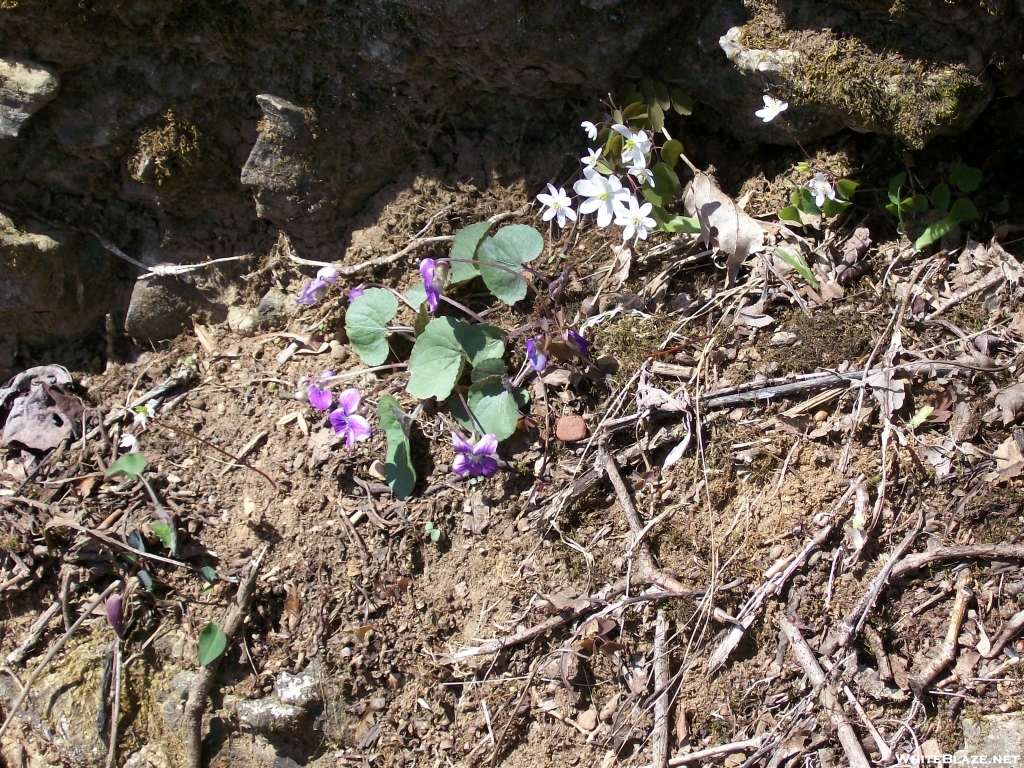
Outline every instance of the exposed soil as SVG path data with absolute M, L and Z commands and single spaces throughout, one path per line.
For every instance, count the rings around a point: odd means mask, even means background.
M 135 582 L 127 596 L 125 653 L 142 655 L 127 672 L 120 761 L 146 743 L 162 745 L 170 765 L 181 759 L 166 728 L 140 705 L 146 687 L 168 686 L 168 667 L 195 669 L 198 632 L 221 617 L 250 561 L 268 547 L 243 639 L 229 645 L 213 699 L 207 754 L 215 765 L 260 764 L 268 742 L 281 765 L 558 765 L 649 764 L 655 701 L 653 625 L 661 608 L 669 626 L 671 756 L 761 736 L 765 748 L 717 758 L 727 765 L 847 765 L 830 721 L 779 631 L 787 616 L 856 695 L 871 721 L 898 754 L 934 739 L 943 753 L 962 747 L 958 717 L 1020 710 L 1024 689 L 1013 641 L 993 681 L 980 681 L 994 666 L 978 655 L 1024 600 L 1019 558 L 948 559 L 891 581 L 867 615 L 867 626 L 845 650 L 823 652 L 899 543 L 924 519 L 910 553 L 941 546 L 1018 545 L 1024 532 L 1020 470 L 996 452 L 1020 435 L 1017 416 L 982 418 L 1016 380 L 1024 329 L 1013 275 L 994 289 L 963 297 L 934 323 L 925 320 L 945 299 L 979 281 L 1000 251 L 989 243 L 999 215 L 974 230 L 975 266 L 963 261 L 964 240 L 926 257 L 898 238 L 870 196 L 832 229 L 839 254 L 854 225 L 868 220 L 876 242 L 863 257 L 869 268 L 831 297 L 799 291 L 807 311 L 778 281 L 763 295 L 756 262 L 742 272 L 740 289 L 723 293 L 724 272 L 706 261 L 681 262 L 704 248 L 690 236 L 655 235 L 640 248 L 627 282 L 602 288 L 627 308 L 588 330 L 594 364 L 559 364 L 568 374 L 534 390 L 522 431 L 501 445 L 502 471 L 472 483 L 454 476 L 448 422 L 427 406 L 416 423 L 413 460 L 420 480 L 411 500 L 396 502 L 372 465 L 386 454 L 382 432 L 349 451 L 320 414 L 293 397 L 300 377 L 365 368 L 343 343 L 344 291 L 256 336 L 241 336 L 226 323 L 202 327 L 163 347 L 71 372 L 80 383 L 86 431 L 48 456 L 7 448 L 0 477 L 4 608 L 0 654 L 11 653 L 70 578 L 72 614 L 115 578 L 139 572 L 110 546 L 53 518 L 63 517 L 124 542 L 141 531 L 148 552 L 170 555 L 152 529 L 155 507 L 140 483 L 103 477 L 122 432 L 133 431 L 150 465 L 144 474 L 177 523 L 178 560 L 217 571 L 212 591 L 194 571 L 148 561 L 151 590 Z M 340 264 L 351 265 L 401 249 L 437 214 L 426 236 L 452 234 L 470 223 L 519 208 L 537 190 L 418 177 L 383 193 L 352 235 Z M 659 520 L 646 536 L 658 565 L 692 592 L 684 597 L 609 598 L 609 609 L 584 601 L 632 572 L 632 535 L 613 487 L 601 479 L 576 494 L 574 487 L 605 452 L 616 454 L 643 521 Z M 899 374 L 904 402 L 884 404 L 873 389 L 843 386 L 771 397 L 725 408 L 701 405 L 701 395 L 761 379 L 910 362 L 921 356 L 961 365 Z M 225 698 L 267 696 L 279 671 L 301 672 L 314 658 L 323 666 L 322 699 L 305 727 L 254 735 L 230 714 Z M 619 234 L 586 227 L 549 237 L 541 270 L 572 268 L 565 304 L 568 320 L 605 282 Z M 720 668 L 709 673 L 707 661 L 765 578 L 803 550 L 833 515 L 836 527 L 753 617 L 743 639 Z M 16 722 L 2 744 L 8 764 L 72 765 L 75 734 L 50 733 L 33 719 Z M 945 636 L 960 566 L 968 568 L 974 596 L 955 660 L 916 699 L 910 684 Z M 294 297 L 311 272 L 294 266 L 283 241 L 254 257 L 238 300 L 251 309 L 271 287 Z M 747 210 L 765 218 L 788 200 L 789 157 L 770 158 L 747 185 Z M 83 706 L 94 719 L 103 648 L 113 633 L 99 616 L 68 646 L 94 649 Z M 533 640 L 454 663 L 452 654 L 538 625 L 565 610 L 575 617 Z M 387 392 L 413 410 L 403 374 L 383 371 L 349 378 L 370 404 Z M 184 369 L 189 382 L 160 398 L 156 416 L 139 432 L 125 405 Z M 679 397 L 690 417 L 663 407 L 613 433 L 607 424 L 637 411 L 638 385 Z M 403 290 L 417 281 L 422 249 L 372 278 Z M 553 435 L 557 417 L 580 413 L 596 440 L 565 444 Z M 757 329 L 737 316 L 738 298 L 756 304 L 772 322 Z M 689 418 L 695 426 L 683 459 L 661 470 Z M 856 712 L 846 712 L 872 761 L 881 754 Z M 544 309 L 529 306 L 496 315 L 510 329 Z M 27 667 L 64 631 L 55 616 Z M 457 298 L 480 310 L 489 304 L 472 283 Z M 292 334 L 309 334 L 297 353 L 279 363 Z M 821 279 L 839 287 L 827 246 Z M 223 455 L 252 446 L 242 467 Z M 934 409 L 927 421 L 909 426 L 924 404 Z M 535 212 L 518 220 L 548 231 Z M 181 642 L 146 642 L 171 630 Z M 443 533 L 436 543 L 424 532 L 428 521 Z

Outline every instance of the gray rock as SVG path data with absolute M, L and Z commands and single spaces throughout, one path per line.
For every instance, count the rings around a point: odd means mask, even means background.
M 118 279 L 124 272 L 120 265 L 92 239 L 35 224 L 31 219 L 21 226 L 0 213 L 0 324 L 6 341 L 22 340 L 31 343 L 43 343 L 54 338 L 79 336 L 96 327 L 105 313 L 119 300 Z
M 283 671 L 278 674 L 275 680 L 275 695 L 280 702 L 298 707 L 307 708 L 319 703 L 322 699 L 320 687 L 322 683 L 322 668 L 319 660 L 313 659 L 302 673 L 295 675 Z
M 269 328 L 282 324 L 286 318 L 290 298 L 276 288 L 272 288 L 262 297 L 255 311 L 254 324 L 261 328 Z
M 954 753 L 957 762 L 964 763 L 977 758 L 990 758 L 998 756 L 1014 757 L 1019 759 L 1024 756 L 1024 715 L 1019 713 L 987 715 L 979 717 L 964 717 L 962 724 L 964 736 L 964 748 Z
M 59 78 L 53 70 L 43 65 L 12 59 L 0 59 L 0 140 L 17 138 L 26 121 L 46 104 L 56 97 L 59 87 Z
M 274 697 L 267 697 L 260 699 L 243 699 L 226 696 L 224 704 L 228 712 L 233 710 L 239 721 L 244 727 L 260 732 L 289 731 L 293 730 L 305 719 L 306 711 L 302 708 L 281 703 Z
M 203 305 L 204 299 L 194 287 L 174 277 L 158 277 L 150 275 L 137 280 L 133 289 L 125 322 L 125 331 L 134 338 L 140 341 L 156 342 L 173 338 L 189 327 L 191 315 Z

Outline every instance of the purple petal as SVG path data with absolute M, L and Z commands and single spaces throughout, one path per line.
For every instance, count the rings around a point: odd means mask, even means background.
M 346 438 L 346 448 L 351 450 L 354 446 L 356 442 L 361 442 L 366 440 L 372 435 L 372 429 L 368 421 L 363 417 L 356 415 L 347 416 L 348 420 L 348 428 Z
M 465 477 L 470 476 L 474 465 L 470 457 L 463 453 L 458 453 L 455 458 L 452 465 L 452 471 L 460 477 Z
M 569 331 L 569 337 L 576 345 L 582 357 L 586 357 L 589 349 L 589 343 L 578 333 L 574 331 Z
M 296 299 L 296 303 L 304 305 L 311 305 L 315 304 L 321 299 L 323 294 L 327 287 L 327 283 L 323 280 L 318 278 L 311 281 L 304 287 Z
M 431 314 L 435 313 L 439 305 L 440 293 L 429 285 L 425 285 L 425 289 L 427 298 L 428 310 Z
M 456 453 L 461 454 L 472 454 L 474 451 L 474 446 L 466 440 L 458 433 L 453 431 L 451 434 L 453 447 Z
M 336 409 L 329 414 L 328 419 L 335 432 L 340 435 L 346 433 L 350 427 L 349 422 L 350 416 L 340 409 Z
M 363 289 L 356 287 L 349 290 L 348 295 L 348 300 L 350 304 L 355 300 L 364 294 Z
M 532 338 L 526 339 L 526 349 L 528 362 L 532 369 L 539 373 L 545 369 L 549 357 L 537 348 L 536 341 Z
M 487 477 L 493 476 L 497 471 L 499 467 L 498 461 L 492 456 L 484 456 L 479 459 L 477 466 L 480 474 Z
M 435 260 L 428 258 L 421 261 L 419 270 L 425 285 L 429 285 L 433 280 L 434 276 Z
M 336 268 L 332 266 L 327 266 L 320 269 L 317 274 L 317 278 L 327 283 L 334 284 L 337 280 L 338 276 L 338 272 Z
M 121 596 L 114 594 L 108 598 L 105 604 L 106 615 L 109 623 L 113 629 L 118 638 L 123 640 L 124 636 L 123 619 L 123 606 Z
M 308 400 L 311 406 L 318 410 L 325 411 L 329 410 L 333 402 L 333 393 L 327 389 L 322 389 L 314 384 L 309 387 L 308 396 Z
M 322 383 L 326 379 L 333 378 L 336 374 L 333 370 L 324 370 L 319 377 L 319 381 Z
M 354 388 L 349 388 L 340 393 L 338 397 L 338 403 L 340 411 L 347 415 L 351 415 L 355 413 L 359 406 L 361 399 L 361 395 L 358 389 Z
M 498 442 L 494 434 L 485 434 L 472 450 L 474 456 L 492 456 L 497 452 Z

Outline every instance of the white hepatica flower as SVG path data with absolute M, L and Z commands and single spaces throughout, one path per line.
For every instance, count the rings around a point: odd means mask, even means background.
M 642 164 L 637 164 L 628 169 L 628 173 L 638 180 L 640 185 L 648 184 L 652 187 L 655 186 L 655 180 L 651 169 L 647 167 L 646 161 Z
M 550 194 L 541 193 L 537 195 L 537 200 L 547 207 L 542 217 L 545 222 L 555 218 L 559 228 L 565 228 L 567 219 L 575 222 L 578 216 L 571 206 L 571 201 L 564 188 L 556 188 L 549 182 L 547 186 Z
M 646 165 L 646 156 L 650 151 L 652 147 L 651 141 L 647 136 L 646 132 L 640 131 L 634 134 L 627 126 L 620 124 L 612 125 L 613 130 L 623 136 L 624 140 L 622 154 L 622 162 L 631 166 Z
M 598 130 L 596 125 L 592 122 L 588 121 L 583 121 L 580 125 L 584 130 L 591 141 L 596 140 L 598 134 Z
M 612 222 L 615 209 L 615 202 L 624 200 L 629 197 L 629 192 L 622 188 L 622 184 L 616 176 L 604 177 L 595 170 L 590 168 L 584 168 L 584 178 L 574 183 L 574 191 L 587 199 L 582 202 L 579 207 L 579 214 L 597 213 L 597 227 L 604 228 Z
M 132 454 L 138 450 L 138 443 L 136 437 L 130 433 L 124 432 L 119 441 L 119 446 L 123 449 L 125 449 Z
M 637 240 L 646 240 L 648 232 L 657 226 L 656 220 L 650 216 L 653 206 L 649 201 L 641 205 L 635 196 L 630 195 L 626 204 L 619 202 L 616 206 L 616 212 L 615 225 L 623 227 L 623 238 L 626 242 L 635 236 Z
M 134 424 L 138 427 L 143 429 L 147 426 L 149 419 L 155 418 L 156 412 L 156 407 L 153 401 L 149 401 L 143 406 L 138 406 L 133 414 Z
M 597 163 L 600 159 L 602 154 L 602 148 L 595 149 L 588 149 L 588 156 L 584 158 L 580 158 L 580 162 L 587 168 L 595 169 Z
M 822 173 L 818 172 L 813 179 L 808 182 L 806 186 L 814 196 L 815 204 L 820 208 L 824 205 L 825 199 L 836 200 L 835 192 L 830 182 L 827 181 Z
M 768 95 L 763 95 L 764 108 L 756 111 L 755 115 L 761 119 L 766 123 L 770 122 L 789 107 L 788 103 L 784 101 L 775 99 Z

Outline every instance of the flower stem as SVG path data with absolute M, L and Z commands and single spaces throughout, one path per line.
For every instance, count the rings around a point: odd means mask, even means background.
M 441 294 L 440 299 L 449 304 L 461 310 L 481 324 L 485 322 L 479 315 L 464 305 L 448 296 Z
M 331 377 L 322 380 L 322 383 L 326 386 L 349 378 L 353 378 L 365 374 L 372 373 L 383 370 L 408 368 L 408 362 L 402 363 L 388 364 L 344 373 Z

